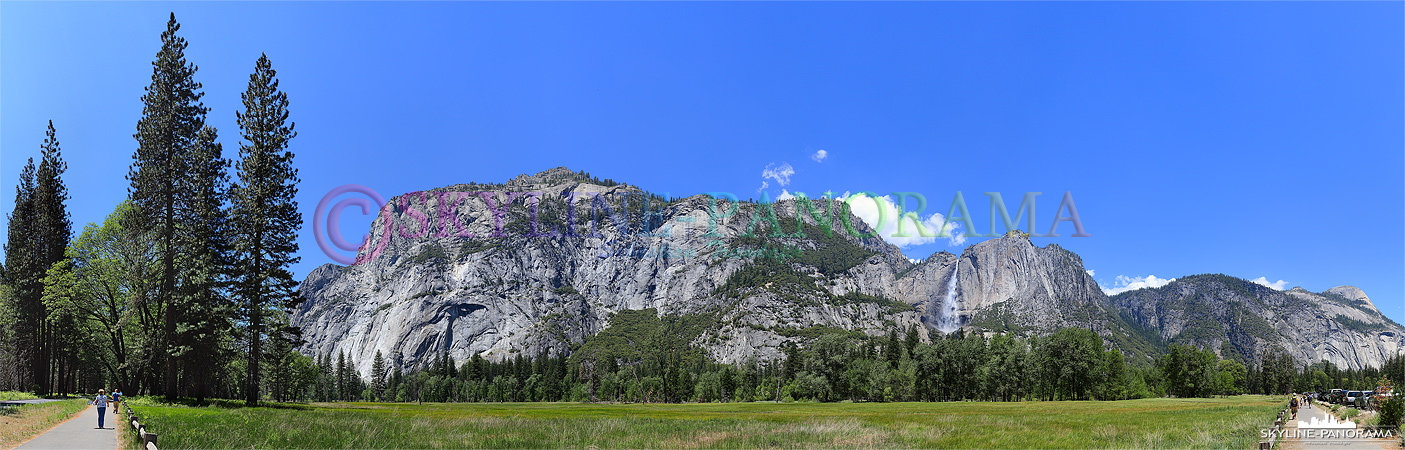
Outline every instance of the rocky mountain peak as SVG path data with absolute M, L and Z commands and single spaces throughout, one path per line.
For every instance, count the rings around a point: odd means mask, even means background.
M 1327 360 L 1343 368 L 1378 367 L 1399 348 L 1405 345 L 1401 327 L 1381 314 L 1356 287 L 1345 286 L 1314 294 L 1301 287 L 1282 292 L 1247 280 L 1219 274 L 1182 276 L 1162 288 L 1130 291 L 1113 296 L 1111 300 L 1120 309 L 1125 310 L 1143 326 L 1158 332 L 1165 341 L 1228 351 L 1254 362 L 1273 349 L 1283 349 L 1301 365 Z
M 1345 298 L 1348 300 L 1364 302 L 1373 309 L 1376 309 L 1375 305 L 1365 293 L 1359 288 L 1354 286 L 1344 285 L 1328 289 L 1322 294 L 1327 295 L 1335 294 Z

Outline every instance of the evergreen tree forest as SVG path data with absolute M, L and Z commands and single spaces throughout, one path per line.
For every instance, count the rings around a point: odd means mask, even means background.
M 186 58 L 187 41 L 179 35 L 180 25 L 172 13 L 152 63 L 151 81 L 141 97 L 141 116 L 136 124 L 127 198 L 100 223 L 87 224 L 75 237 L 65 203 L 69 198 L 62 177 L 66 169 L 55 124 L 50 123 L 40 149 L 38 165 L 32 158 L 21 172 L 9 225 L 0 295 L 0 390 L 24 390 L 40 395 L 61 395 L 104 388 L 173 398 L 243 398 L 253 405 L 263 398 L 290 399 L 291 386 L 316 369 L 315 361 L 295 352 L 300 333 L 287 325 L 288 312 L 300 301 L 289 267 L 297 262 L 295 236 L 302 223 L 295 200 L 298 178 L 288 143 L 296 134 L 289 119 L 287 95 L 279 90 L 276 72 L 266 54 L 255 60 L 241 110 L 232 112 L 241 128 L 238 155 L 226 155 L 216 128 L 209 126 L 197 66 Z
M 821 402 L 1114 400 L 1153 397 L 1193 397 L 1321 391 L 1333 388 L 1372 389 L 1383 374 L 1405 371 L 1405 359 L 1393 358 L 1382 368 L 1340 369 L 1327 362 L 1298 368 L 1282 350 L 1271 351 L 1262 366 L 1218 357 L 1214 351 L 1175 344 L 1152 365 L 1128 365 L 1120 351 L 1106 348 L 1103 340 L 1088 329 L 1062 329 L 1046 337 L 1025 338 L 958 332 L 923 342 L 915 329 L 875 336 L 829 331 L 804 340 L 804 345 L 787 346 L 780 358 L 723 365 L 708 358 L 700 347 L 689 344 L 708 319 L 696 316 L 658 316 L 654 309 L 617 312 L 607 329 L 587 339 L 569 354 L 517 355 L 495 362 L 476 354 L 462 362 L 441 353 L 406 372 L 396 357 L 376 353 L 367 378 L 357 377 L 356 363 L 343 354 L 319 356 L 316 369 L 306 371 L 313 380 L 303 399 L 319 401 L 446 402 L 700 402 L 817 401 Z

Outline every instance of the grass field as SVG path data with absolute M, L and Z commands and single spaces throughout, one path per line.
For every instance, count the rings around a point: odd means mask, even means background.
M 12 448 L 63 421 L 72 417 L 87 407 L 86 401 L 82 399 L 71 399 L 62 401 L 4 408 L 0 408 L 0 448 Z
M 0 401 L 17 400 L 37 399 L 38 397 L 26 392 L 10 391 L 0 391 Z
M 161 449 L 256 447 L 263 448 L 777 448 L 851 448 L 892 447 L 957 448 L 1253 448 L 1262 427 L 1270 422 L 1283 401 L 1281 397 L 1242 396 L 1216 399 L 1147 399 L 1111 402 L 927 403 L 837 403 L 628 404 L 618 405 L 560 403 L 468 404 L 405 404 L 345 403 L 243 408 L 229 402 L 203 407 L 157 403 L 147 398 L 130 402 L 150 431 L 159 433 Z

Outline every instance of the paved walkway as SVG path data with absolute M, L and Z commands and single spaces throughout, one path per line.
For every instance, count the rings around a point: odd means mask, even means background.
M 38 404 L 58 401 L 62 401 L 58 399 L 30 399 L 26 400 L 14 400 L 0 401 L 0 405 L 11 405 L 34 404 Z
M 59 449 L 86 449 L 101 450 L 118 448 L 117 432 L 116 427 L 122 424 L 115 413 L 115 403 L 108 407 L 103 430 L 97 428 L 97 407 L 90 406 L 77 416 L 61 424 L 18 447 L 17 450 Z
M 1281 447 L 1275 446 L 1286 450 L 1376 450 L 1389 449 L 1400 450 L 1399 439 L 1375 439 L 1359 437 L 1350 437 L 1350 433 L 1358 430 L 1336 430 L 1321 428 L 1298 428 L 1299 420 L 1310 425 L 1315 417 L 1319 423 L 1326 422 L 1329 412 L 1323 408 L 1324 403 L 1314 403 L 1313 408 L 1299 408 L 1297 420 L 1285 420 L 1284 431 L 1289 432 L 1289 437 L 1281 442 Z

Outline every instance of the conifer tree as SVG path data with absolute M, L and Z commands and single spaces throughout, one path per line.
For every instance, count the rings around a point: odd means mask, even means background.
M 16 186 L 15 207 L 9 218 L 8 240 L 6 244 L 5 283 L 9 288 L 9 308 L 14 314 L 14 331 L 10 345 L 14 350 L 19 378 L 23 379 L 29 389 L 38 392 L 43 376 L 37 371 L 46 366 L 41 359 L 42 340 L 40 332 L 45 316 L 42 311 L 42 270 L 48 269 L 41 266 L 35 243 L 37 232 L 34 214 L 35 166 L 31 157 L 22 170 L 20 179 Z
M 883 347 L 883 357 L 890 364 L 891 368 L 896 368 L 901 356 L 901 351 L 900 342 L 896 330 L 890 330 L 887 339 L 886 343 Z
M 15 340 L 33 391 L 41 395 L 52 393 L 56 387 L 64 391 L 72 378 L 72 359 L 65 359 L 63 364 L 54 364 L 53 343 L 57 341 L 69 342 L 68 336 L 55 336 L 55 332 L 70 333 L 79 331 L 51 326 L 49 309 L 43 301 L 44 288 L 43 281 L 54 264 L 63 260 L 71 237 L 71 220 L 64 204 L 69 197 L 61 176 L 66 170 L 54 126 L 50 120 L 41 149 L 41 157 L 37 169 L 31 158 L 21 172 L 21 182 L 17 185 L 16 206 L 11 218 L 7 247 L 7 282 L 11 287 L 17 314 Z M 57 373 L 51 372 L 56 365 L 62 369 Z
M 240 159 L 236 165 L 238 177 L 230 191 L 231 207 L 231 228 L 233 232 L 235 253 L 235 276 L 233 292 L 239 305 L 239 317 L 243 322 L 247 364 L 246 385 L 246 403 L 256 405 L 265 336 L 293 331 L 284 323 L 270 322 L 270 312 L 289 311 L 302 299 L 296 292 L 297 284 L 289 267 L 298 262 L 296 236 L 302 222 L 295 198 L 298 180 L 297 171 L 292 165 L 294 154 L 287 150 L 288 141 L 296 135 L 293 124 L 288 121 L 288 101 L 285 93 L 279 91 L 276 72 L 264 54 L 257 61 L 246 92 L 242 94 L 244 112 L 236 113 L 241 132 Z
M 186 61 L 184 51 L 188 45 L 185 39 L 176 35 L 180 26 L 172 12 L 165 32 L 161 34 L 162 46 L 153 65 L 152 81 L 142 98 L 144 106 L 134 137 L 139 143 L 128 177 L 130 181 L 129 197 L 138 212 L 130 226 L 150 230 L 155 236 L 157 257 L 160 262 L 154 300 L 162 316 L 162 330 L 151 351 L 163 359 L 164 381 L 153 389 L 172 399 L 178 395 L 177 378 L 177 357 L 181 353 L 177 337 L 178 325 L 185 319 L 177 284 L 180 272 L 177 260 L 184 249 L 179 237 L 182 215 L 181 210 L 186 206 L 180 192 L 191 165 L 190 153 L 197 144 L 208 110 L 202 103 L 202 85 L 193 79 L 198 67 Z
M 346 359 L 345 352 L 339 352 L 336 367 L 336 400 L 343 401 L 350 399 L 347 394 L 349 390 L 349 371 Z
M 386 363 L 381 351 L 377 350 L 373 358 L 372 365 L 372 385 L 377 401 L 385 399 L 386 379 Z
M 184 249 L 178 256 L 180 271 L 179 287 L 184 321 L 176 338 L 179 355 L 191 353 L 200 357 L 181 358 L 185 384 L 198 401 L 214 394 L 210 389 L 217 383 L 218 372 L 228 355 L 220 343 L 231 327 L 231 306 L 226 294 L 230 247 L 227 237 L 227 224 L 224 206 L 228 179 L 226 169 L 229 163 L 222 155 L 222 146 L 216 142 L 217 130 L 207 126 L 201 130 L 189 154 L 188 172 L 177 194 L 184 207 L 177 212 L 181 226 L 180 247 Z
M 68 195 L 66 187 L 62 180 L 62 174 L 66 171 L 67 165 L 62 159 L 60 147 L 52 121 L 49 121 L 46 133 L 46 139 L 41 148 L 41 160 L 35 175 L 34 204 L 38 237 L 42 239 L 40 243 L 42 262 L 46 264 L 45 268 L 64 259 L 71 238 L 72 224 L 65 206 Z

